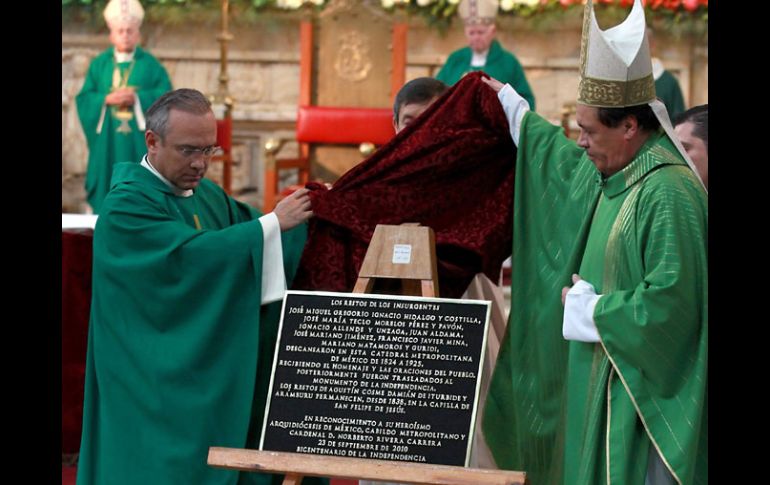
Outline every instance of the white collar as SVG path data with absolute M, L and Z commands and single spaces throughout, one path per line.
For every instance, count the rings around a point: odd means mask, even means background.
M 663 73 L 665 69 L 660 59 L 654 57 L 651 59 L 652 67 L 652 73 L 655 81 L 659 79 Z
M 128 53 L 123 53 L 116 50 L 114 52 L 115 62 L 120 63 L 129 62 L 133 60 L 136 51 L 134 48 L 134 50 Z
M 140 164 L 146 168 L 172 190 L 176 196 L 185 197 L 189 197 L 193 195 L 193 189 L 181 189 L 169 181 L 161 174 L 157 170 L 149 161 L 146 153 Z
M 476 53 L 474 50 L 472 53 L 471 66 L 476 67 L 481 67 L 485 66 L 487 58 L 489 53 L 489 48 L 485 52 L 481 53 Z

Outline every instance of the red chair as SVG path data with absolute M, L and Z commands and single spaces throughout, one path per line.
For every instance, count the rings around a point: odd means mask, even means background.
M 222 187 L 228 195 L 232 195 L 232 168 L 233 164 L 232 151 L 232 116 L 226 115 L 224 119 L 217 119 L 217 145 L 221 147 L 221 152 L 211 158 L 211 163 L 223 163 Z
M 364 2 L 333 2 L 321 15 L 307 15 L 300 21 L 300 79 L 296 139 L 299 144 L 299 155 L 295 158 L 278 159 L 276 155 L 286 140 L 270 139 L 265 145 L 265 184 L 262 210 L 267 212 L 273 209 L 281 191 L 279 186 L 280 172 L 291 169 L 298 170 L 298 184 L 303 185 L 310 179 L 311 166 L 316 163 L 323 165 L 320 154 L 323 150 L 345 152 L 344 167 L 336 167 L 330 172 L 339 175 L 359 158 L 354 149 L 340 150 L 341 146 L 357 146 L 364 157 L 373 151 L 373 146 L 387 143 L 394 134 L 391 108 L 394 97 L 406 80 L 406 48 L 408 25 L 404 16 L 387 17 L 379 10 L 373 9 Z
M 387 143 L 395 134 L 392 122 L 392 110 L 383 108 L 342 108 L 311 106 L 303 106 L 298 109 L 296 139 L 300 144 L 300 156 L 296 158 L 277 159 L 275 155 L 287 140 L 271 140 L 266 147 L 265 193 L 263 207 L 265 211 L 272 210 L 279 199 L 279 195 L 286 195 L 279 191 L 279 171 L 294 169 L 298 171 L 298 186 L 302 186 L 309 181 L 311 164 L 310 144 L 347 145 L 356 145 L 369 144 L 377 146 Z M 367 147 L 362 147 L 362 155 L 368 155 Z

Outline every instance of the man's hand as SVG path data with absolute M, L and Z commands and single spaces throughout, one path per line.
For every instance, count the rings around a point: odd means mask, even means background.
M 108 105 L 114 105 L 126 107 L 132 106 L 135 102 L 135 93 L 133 89 L 127 87 L 118 89 L 112 92 L 105 97 L 105 103 Z
M 572 287 L 563 287 L 561 296 L 561 300 L 563 305 L 565 304 L 566 296 L 569 291 Z M 573 273 L 572 278 L 573 285 L 575 284 L 582 279 L 579 275 Z
M 495 79 L 490 77 L 490 78 L 483 77 L 481 78 L 482 82 L 483 82 L 489 86 L 497 93 L 504 87 L 504 84 L 499 81 Z
M 281 231 L 285 231 L 293 228 L 310 218 L 313 214 L 311 210 L 311 202 L 308 194 L 309 190 L 305 188 L 301 188 L 294 192 L 280 201 L 273 211 L 278 219 Z

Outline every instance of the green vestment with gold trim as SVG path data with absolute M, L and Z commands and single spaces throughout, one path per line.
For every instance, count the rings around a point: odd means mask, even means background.
M 263 235 L 259 212 L 227 196 L 223 190 L 205 178 L 190 197 L 179 197 L 146 168 L 134 162 L 115 165 L 112 188 L 105 201 L 94 232 L 92 304 L 88 343 L 82 440 L 77 484 L 192 484 L 281 483 L 280 477 L 212 468 L 206 464 L 209 446 L 258 448 L 279 318 L 281 302 L 261 305 Z M 285 273 L 289 282 L 295 272 L 306 236 L 306 225 L 281 233 Z M 202 229 L 196 229 L 196 217 Z
M 139 162 L 146 151 L 144 129 L 138 128 L 136 117 L 132 116 L 121 129 L 122 121 L 116 117 L 118 112 L 117 108 L 105 105 L 105 97 L 113 90 L 113 72 L 117 66 L 126 86 L 134 88 L 144 113 L 164 93 L 171 90 L 172 86 L 167 72 L 161 63 L 147 51 L 136 46 L 133 62 L 115 63 L 114 47 L 110 47 L 93 59 L 86 75 L 83 87 L 76 98 L 78 114 L 85 135 L 89 150 L 85 184 L 86 196 L 89 204 L 96 214 L 100 213 L 102 203 L 109 190 L 113 167 L 117 162 Z M 131 107 L 130 114 L 135 110 Z
M 511 316 L 491 382 L 483 423 L 486 440 L 500 468 L 528 471 L 532 484 L 644 484 L 650 446 L 654 446 L 679 483 L 707 483 L 707 353 L 708 333 L 707 194 L 663 131 L 653 133 L 628 166 L 605 180 L 577 144 L 563 136 L 563 130 L 529 111 L 522 120 L 516 170 Z M 601 341 L 597 343 L 567 342 L 562 335 L 561 287 L 570 286 L 573 272 L 579 274 L 601 294 L 593 314 Z
M 451 86 L 458 82 L 461 78 L 470 72 L 481 70 L 504 84 L 509 84 L 523 97 L 528 101 L 531 110 L 535 111 L 535 97 L 525 75 L 524 69 L 516 57 L 510 52 L 502 47 L 498 40 L 492 40 L 484 66 L 471 66 L 473 52 L 470 47 L 465 47 L 452 52 L 436 76 L 437 79 Z

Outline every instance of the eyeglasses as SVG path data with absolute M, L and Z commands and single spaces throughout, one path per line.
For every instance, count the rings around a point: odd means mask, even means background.
M 222 147 L 213 145 L 211 146 L 204 147 L 182 146 L 178 146 L 177 149 L 185 158 L 190 158 L 196 155 L 201 154 L 206 158 L 210 158 Z

